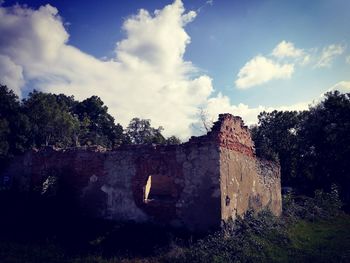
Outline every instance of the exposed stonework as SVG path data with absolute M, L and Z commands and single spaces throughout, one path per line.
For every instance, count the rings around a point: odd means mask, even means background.
M 58 181 L 65 184 L 76 197 L 84 211 L 92 216 L 115 220 L 154 221 L 179 226 L 184 226 L 193 231 L 203 231 L 219 227 L 222 221 L 242 215 L 249 209 L 260 210 L 266 207 L 278 216 L 281 212 L 280 168 L 277 164 L 256 158 L 254 146 L 248 128 L 244 126 L 241 118 L 222 113 L 210 132 L 206 136 L 192 137 L 187 143 L 171 146 L 125 146 L 113 151 L 107 151 L 100 147 L 84 147 L 61 150 L 47 147 L 39 151 L 31 151 L 16 159 L 2 177 L 12 178 L 13 185 L 22 188 L 39 189 L 43 193 L 50 190 L 50 185 Z

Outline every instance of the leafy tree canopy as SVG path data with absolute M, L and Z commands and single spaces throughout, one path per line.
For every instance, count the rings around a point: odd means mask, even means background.
M 337 91 L 326 93 L 324 100 L 312 107 L 308 111 L 300 112 L 288 112 L 274 111 L 270 113 L 262 112 L 259 116 L 259 124 L 252 128 L 253 138 L 255 142 L 258 155 L 269 159 L 279 160 L 281 165 L 282 185 L 288 186 L 292 186 L 302 192 L 311 193 L 316 189 L 322 189 L 329 191 L 332 184 L 337 184 L 340 188 L 343 200 L 350 205 L 350 174 L 348 171 L 348 166 L 350 154 L 350 93 L 343 94 Z
M 133 118 L 130 122 L 126 130 L 126 133 L 130 139 L 131 143 L 134 144 L 149 144 L 153 143 L 158 144 L 164 144 L 166 143 L 166 139 L 164 137 L 161 133 L 163 129 L 163 127 L 159 126 L 161 127 L 155 128 L 151 127 L 151 121 L 148 119 Z

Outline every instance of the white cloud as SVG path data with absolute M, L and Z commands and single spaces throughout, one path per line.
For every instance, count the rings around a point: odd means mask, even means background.
M 302 66 L 304 66 L 310 63 L 311 59 L 311 55 L 309 53 L 310 49 L 308 52 L 303 49 L 296 48 L 294 44 L 294 43 L 287 41 L 283 40 L 274 48 L 271 54 L 271 55 L 280 60 L 283 59 L 287 59 L 287 61 L 291 61 L 293 63 L 298 64 Z
M 278 58 L 283 58 L 288 57 L 297 58 L 305 55 L 304 51 L 301 49 L 295 48 L 294 44 L 291 42 L 290 42 L 283 40 L 273 49 L 272 54 L 274 56 Z
M 347 64 L 350 64 L 350 55 L 345 58 L 347 59 L 345 59 Z
M 343 93 L 350 93 L 350 81 L 340 81 L 312 100 L 304 101 L 288 105 L 276 106 L 266 106 L 260 105 L 256 107 L 251 107 L 246 104 L 240 103 L 236 105 L 231 103 L 230 98 L 220 93 L 215 97 L 208 99 L 205 110 L 208 114 L 208 120 L 216 120 L 218 114 L 223 113 L 230 113 L 237 116 L 241 116 L 247 126 L 248 125 L 257 124 L 258 120 L 257 116 L 258 116 L 261 111 L 272 112 L 273 110 L 282 111 L 299 111 L 308 110 L 310 106 L 313 106 L 321 102 L 325 97 L 325 93 L 331 91 L 337 90 Z M 195 124 L 199 126 L 201 125 L 199 122 Z
M 209 99 L 206 110 L 211 118 L 216 119 L 218 114 L 223 113 L 230 113 L 237 116 L 241 116 L 244 121 L 248 125 L 256 124 L 258 120 L 257 117 L 260 112 L 265 111 L 270 112 L 274 110 L 289 111 L 295 110 L 300 111 L 308 109 L 310 102 L 302 102 L 291 105 L 281 106 L 264 106 L 260 105 L 256 107 L 250 107 L 246 104 L 240 103 L 236 105 L 231 104 L 230 99 L 226 96 L 219 93 L 217 97 Z
M 288 41 L 283 40 L 273 49 L 270 55 L 271 59 L 261 55 L 256 56 L 245 64 L 240 70 L 237 76 L 235 83 L 236 87 L 240 89 L 245 89 L 262 84 L 275 79 L 289 79 L 294 72 L 295 66 L 296 64 L 305 65 L 309 63 L 310 59 L 310 55 L 306 53 L 303 49 L 299 49 L 295 47 L 293 43 Z
M 238 77 L 235 83 L 238 89 L 246 89 L 258 85 L 262 84 L 274 79 L 286 79 L 290 78 L 294 71 L 294 64 L 281 64 L 265 57 L 260 55 L 258 55 L 246 63 L 240 70 L 237 76 Z
M 350 81 L 341 81 L 337 83 L 328 90 L 329 91 L 333 91 L 338 90 L 339 92 L 346 93 L 350 93 Z
M 311 59 L 311 56 L 307 54 L 305 54 L 300 62 L 301 65 L 304 66 L 310 63 Z
M 65 28 L 56 8 L 47 5 L 35 10 L 20 6 L 10 7 L 0 7 L 0 81 L 20 94 L 28 83 L 44 91 L 72 95 L 81 100 L 93 95 L 100 96 L 117 120 L 125 126 L 133 117 L 150 118 L 154 126 L 164 125 L 166 135 L 175 134 L 184 138 L 191 134 L 191 124 L 197 121 L 197 109 L 202 106 L 216 119 L 218 113 L 227 112 L 242 116 L 247 124 L 256 123 L 258 114 L 262 111 L 271 111 L 275 109 L 292 110 L 301 110 L 307 108 L 308 103 L 299 103 L 294 105 L 281 107 L 270 107 L 260 106 L 252 108 L 245 104 L 232 105 L 229 98 L 219 93 L 216 97 L 209 98 L 213 92 L 212 79 L 208 76 L 203 74 L 189 61 L 185 61 L 183 57 L 190 38 L 184 29 L 185 25 L 193 20 L 197 14 L 193 11 L 185 12 L 182 2 L 177 0 L 173 4 L 168 5 L 152 14 L 145 10 L 140 10 L 139 13 L 126 19 L 123 26 L 126 37 L 116 44 L 115 57 L 109 60 L 96 58 L 69 44 L 69 35 Z M 236 84 L 240 88 L 247 88 L 275 79 L 283 79 L 290 78 L 294 71 L 294 63 L 282 64 L 262 56 L 256 56 L 240 70 Z M 284 52 L 285 55 L 294 53 L 287 48 Z
M 23 74 L 23 69 L 21 66 L 17 65 L 7 56 L 1 55 L 0 53 L 0 76 L 1 84 L 5 84 L 9 87 L 14 87 L 13 91 L 14 90 L 16 94 L 20 94 L 20 90 L 19 88 L 24 85 Z
M 282 40 L 272 51 L 269 57 L 258 55 L 249 61 L 240 69 L 235 82 L 236 87 L 240 89 L 245 89 L 262 84 L 275 79 L 287 79 L 291 77 L 294 72 L 296 66 L 304 66 L 312 62 L 312 64 L 316 63 L 313 67 L 329 67 L 335 58 L 344 52 L 346 48 L 344 45 L 336 44 L 329 45 L 328 47 L 323 48 L 321 53 L 317 52 L 318 48 L 312 48 L 307 51 L 295 47 L 294 43 L 284 40 Z M 346 59 L 347 63 L 350 63 L 350 56 Z
M 215 97 L 209 99 L 205 109 L 209 116 L 209 119 L 215 120 L 220 113 L 230 113 L 237 116 L 241 116 L 247 125 L 257 124 L 258 120 L 257 117 L 259 113 L 263 111 L 270 112 L 274 110 L 283 111 L 300 111 L 307 110 L 311 106 L 313 106 L 321 102 L 325 97 L 325 93 L 332 91 L 337 90 L 343 93 L 350 93 L 350 81 L 340 81 L 312 100 L 304 101 L 289 105 L 275 106 L 266 106 L 260 105 L 256 107 L 250 107 L 247 105 L 242 103 L 236 104 L 238 105 L 231 104 L 229 97 L 225 96 L 220 93 Z
M 43 91 L 73 95 L 78 99 L 84 99 L 93 95 L 100 96 L 116 119 L 125 126 L 133 117 L 150 118 L 153 126 L 164 125 L 166 135 L 175 134 L 184 138 L 190 135 L 190 124 L 195 121 L 197 108 L 206 103 L 207 99 L 213 91 L 211 78 L 206 75 L 200 75 L 197 68 L 189 61 L 185 61 L 183 57 L 186 47 L 190 42 L 190 38 L 183 27 L 195 18 L 196 13 L 192 11 L 186 13 L 181 0 L 176 0 L 173 4 L 165 6 L 162 10 L 157 10 L 152 14 L 145 10 L 140 10 L 139 13 L 126 19 L 123 26 L 126 37 L 116 44 L 116 56 L 111 60 L 107 61 L 93 57 L 68 44 L 69 36 L 63 25 L 62 20 L 58 15 L 57 9 L 49 5 L 43 6 L 36 10 L 18 6 L 6 8 L 0 6 L 0 80 L 20 94 L 23 89 L 29 82 L 37 88 Z
M 316 63 L 315 67 L 330 67 L 332 63 L 335 58 L 336 57 L 342 54 L 345 50 L 345 46 L 338 44 L 332 44 L 327 47 L 323 48 L 322 52 L 319 58 L 317 63 Z

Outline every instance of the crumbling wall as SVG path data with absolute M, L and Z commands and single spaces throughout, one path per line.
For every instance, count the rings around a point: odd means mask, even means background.
M 255 211 L 259 211 L 266 208 L 276 215 L 280 215 L 282 210 L 280 175 L 280 168 L 278 164 L 257 158 L 255 154 L 254 144 L 251 138 L 249 130 L 243 123 L 240 117 L 236 117 L 229 114 L 222 114 L 219 119 L 220 125 L 216 125 L 217 133 L 219 134 L 220 148 L 220 169 L 221 191 L 221 214 L 223 221 L 230 218 L 235 219 L 238 215 L 243 216 L 246 211 L 250 209 Z
M 44 148 L 39 151 L 30 151 L 16 159 L 5 173 L 6 176 L 12 175 L 14 183 L 18 189 L 34 191 L 44 195 L 54 194 L 55 183 L 59 183 L 58 188 L 64 188 L 65 194 L 70 194 L 71 198 L 78 202 L 82 212 L 90 216 L 120 221 L 131 220 L 138 222 L 150 221 L 177 226 L 184 226 L 194 231 L 205 231 L 220 225 L 220 193 L 219 170 L 219 153 L 217 145 L 204 136 L 181 145 L 167 146 L 125 146 L 113 151 L 107 151 L 100 147 L 85 147 L 66 149 L 55 149 L 51 147 Z
M 192 230 L 206 230 L 218 226 L 220 219 L 220 190 L 218 161 L 219 153 L 215 143 L 201 142 L 191 142 L 177 146 L 142 146 L 129 146 L 108 154 L 105 164 L 107 174 L 101 187 L 109 196 L 105 217 L 116 220 L 155 221 L 170 224 L 176 226 L 185 226 Z M 149 196 L 152 192 L 152 187 L 156 188 L 154 196 Z
M 227 114 L 222 114 L 207 135 L 191 138 L 186 144 L 165 146 L 143 145 L 123 146 L 113 151 L 107 151 L 100 147 L 83 147 L 67 149 L 56 149 L 49 147 L 36 151 L 31 151 L 17 158 L 3 175 L 12 178 L 13 185 L 20 189 L 36 191 L 44 195 L 55 194 L 55 183 L 59 185 L 68 195 L 78 203 L 83 212 L 90 216 L 115 220 L 132 220 L 138 222 L 152 221 L 175 226 L 184 226 L 193 231 L 204 231 L 219 227 L 222 221 L 242 215 L 249 209 L 260 210 L 266 207 L 278 216 L 281 212 L 280 171 L 278 164 L 257 159 L 249 131 L 240 118 Z

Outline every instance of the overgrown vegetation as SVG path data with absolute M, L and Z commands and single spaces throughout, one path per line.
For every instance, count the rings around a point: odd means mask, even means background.
M 239 218 L 234 222 L 227 223 L 222 230 L 202 239 L 185 249 L 177 248 L 171 251 L 163 258 L 167 262 L 292 262 L 347 262 L 350 258 L 350 218 L 340 210 L 340 201 L 338 193 L 335 188 L 331 193 L 325 193 L 320 190 L 316 192 L 314 197 L 296 197 L 287 194 L 284 198 L 284 209 L 282 218 L 277 218 L 267 211 L 262 211 L 257 215 L 251 212 L 247 212 L 244 219 Z M 342 242 L 341 246 L 337 246 L 337 242 Z
M 350 217 L 341 211 L 341 204 L 337 190 L 334 186 L 331 192 L 316 191 L 314 197 L 296 196 L 289 194 L 283 197 L 284 207 L 283 215 L 279 218 L 275 217 L 268 211 L 263 211 L 258 214 L 248 212 L 244 219 L 239 218 L 232 222 L 226 223 L 221 230 L 204 237 L 196 236 L 180 229 L 172 229 L 150 224 L 118 224 L 106 221 L 91 221 L 68 214 L 57 220 L 57 215 L 65 211 L 45 211 L 28 217 L 24 220 L 19 217 L 15 222 L 1 222 L 0 254 L 1 262 L 118 262 L 350 262 Z M 27 211 L 23 210 L 17 211 L 18 216 Z

